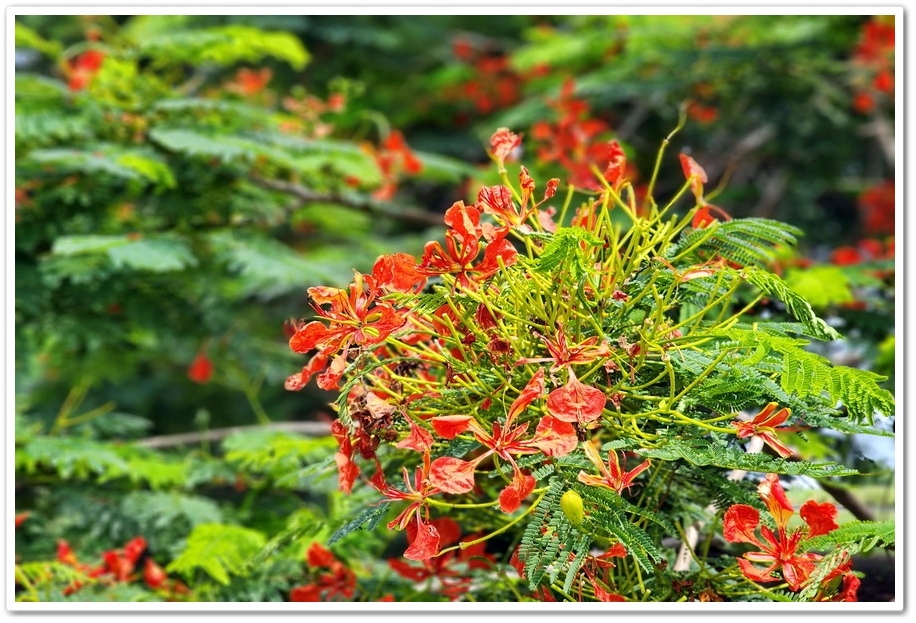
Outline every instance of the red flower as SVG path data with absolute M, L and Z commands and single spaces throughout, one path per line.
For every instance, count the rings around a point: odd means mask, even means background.
M 376 279 L 377 287 L 398 292 L 415 292 L 421 290 L 426 282 L 426 276 L 419 271 L 416 259 L 411 255 L 404 253 L 395 253 L 393 254 L 380 256 L 373 265 L 372 276 Z
M 30 516 L 30 512 L 26 511 L 27 512 L 17 513 L 15 516 L 15 528 L 21 527 L 24 523 Z
M 512 132 L 507 128 L 499 128 L 491 137 L 490 142 L 492 155 L 501 170 L 505 170 L 505 161 L 521 144 L 521 137 Z
M 616 138 L 608 144 L 608 158 L 609 162 L 604 173 L 605 178 L 615 190 L 618 190 L 625 180 L 627 162 L 625 153 Z
M 550 415 L 541 418 L 533 435 L 526 438 L 529 422 L 515 426 L 516 417 L 544 392 L 543 370 L 539 369 L 529 381 L 509 410 L 505 423 L 501 425 L 497 422 L 492 423 L 492 433 L 483 428 L 473 417 L 460 415 L 435 417 L 430 421 L 439 436 L 450 439 L 467 430 L 472 431 L 476 440 L 489 450 L 471 461 L 450 457 L 442 457 L 435 460 L 431 467 L 431 478 L 443 491 L 458 494 L 467 492 L 474 488 L 474 468 L 490 455 L 495 454 L 510 464 L 513 470 L 513 480 L 500 494 L 500 508 L 508 514 L 518 509 L 522 500 L 534 489 L 535 479 L 521 471 L 513 456 L 542 452 L 548 456 L 564 456 L 574 449 L 578 441 L 574 426 Z
M 256 70 L 245 68 L 240 68 L 237 72 L 234 80 L 226 86 L 228 91 L 240 94 L 246 97 L 251 97 L 263 91 L 272 78 L 272 70 L 269 68 L 263 68 Z
M 692 158 L 681 152 L 679 157 L 684 175 L 691 187 L 692 191 L 699 203 L 703 204 L 702 198 L 703 194 L 703 185 L 708 182 L 708 178 L 704 169 Z
M 601 487 L 613 490 L 619 494 L 633 486 L 633 482 L 638 475 L 650 467 L 650 462 L 646 460 L 630 471 L 623 471 L 616 453 L 613 449 L 608 451 L 608 461 L 606 467 L 596 447 L 591 443 L 583 443 L 583 449 L 587 457 L 599 470 L 601 477 L 597 477 L 580 470 L 577 481 L 587 485 Z
M 319 286 L 309 288 L 309 294 L 315 304 L 314 308 L 319 317 L 329 322 L 327 326 L 318 320 L 310 322 L 299 328 L 289 341 L 290 348 L 295 352 L 304 354 L 315 349 L 319 351 L 316 359 L 303 369 L 298 378 L 294 375 L 287 380 L 287 388 L 298 388 L 305 384 L 312 373 L 324 367 L 330 357 L 336 353 L 340 353 L 331 363 L 330 367 L 318 380 L 318 385 L 323 389 L 334 389 L 346 366 L 346 356 L 352 344 L 362 347 L 374 346 L 384 341 L 394 331 L 404 325 L 404 318 L 390 303 L 376 300 L 379 290 L 374 277 L 357 273 L 348 290 Z M 319 307 L 328 304 L 330 309 Z
M 151 558 L 147 558 L 145 562 L 143 575 L 145 583 L 152 589 L 157 589 L 163 586 L 168 577 L 165 571 Z
M 561 421 L 586 425 L 597 419 L 603 410 L 607 400 L 605 395 L 601 390 L 584 384 L 578 380 L 571 366 L 568 370 L 569 378 L 565 385 L 553 391 L 548 395 L 546 404 L 548 412 Z
M 343 600 L 350 600 L 354 595 L 356 588 L 356 575 L 328 550 L 317 543 L 313 543 L 306 554 L 307 564 L 316 576 L 313 582 L 293 588 L 290 593 L 290 602 L 306 602 L 333 601 L 337 596 Z M 320 571 L 327 568 L 327 572 Z
M 74 59 L 70 60 L 67 66 L 66 74 L 68 75 L 68 86 L 71 91 L 78 91 L 87 87 L 95 75 L 100 69 L 105 57 L 105 53 L 98 50 L 88 50 Z
M 415 175 L 422 171 L 423 165 L 406 143 L 402 133 L 393 129 L 384 139 L 378 149 L 367 147 L 367 151 L 372 155 L 380 171 L 383 181 L 381 186 L 373 192 L 373 198 L 383 201 L 391 200 L 395 194 L 399 177 L 403 174 Z
M 893 178 L 867 188 L 858 198 L 858 204 L 866 233 L 873 235 L 890 234 L 894 233 L 896 224 L 895 213 L 896 196 L 895 191 L 895 184 Z
M 839 266 L 852 265 L 856 264 L 862 261 L 862 258 L 859 252 L 856 248 L 849 246 L 835 248 L 831 255 L 831 262 Z
M 213 373 L 213 365 L 211 360 L 207 357 L 205 353 L 199 352 L 187 370 L 187 375 L 189 379 L 197 383 L 204 384 L 211 380 Z
M 422 560 L 437 555 L 439 547 L 439 536 L 434 526 L 425 522 L 420 510 L 424 508 L 427 498 L 446 490 L 440 487 L 431 476 L 430 454 L 426 452 L 423 456 L 422 466 L 417 467 L 412 484 L 406 466 L 403 470 L 404 491 L 387 484 L 381 471 L 377 472 L 369 482 L 388 499 L 407 501 L 411 503 L 393 520 L 387 524 L 387 528 L 404 530 L 410 522 L 412 517 L 416 516 L 416 535 L 404 555 L 407 559 Z
M 750 421 L 742 420 L 737 420 L 731 424 L 737 429 L 737 438 L 747 438 L 755 435 L 759 437 L 783 458 L 787 458 L 793 454 L 792 450 L 778 439 L 775 428 L 783 424 L 791 414 L 791 409 L 783 408 L 776 412 L 779 403 L 771 402 L 765 407 Z
M 787 498 L 776 474 L 768 474 L 758 487 L 758 493 L 766 505 L 777 526 L 775 534 L 767 525 L 760 525 L 759 512 L 751 506 L 740 504 L 734 505 L 726 511 L 723 521 L 723 533 L 726 540 L 735 543 L 740 542 L 751 543 L 762 551 L 747 553 L 737 561 L 742 572 L 749 580 L 757 582 L 775 582 L 781 580 L 775 573 L 780 570 L 783 578 L 792 591 L 798 591 L 805 585 L 821 556 L 813 553 L 801 553 L 797 551 L 802 540 L 829 533 L 838 527 L 835 521 L 837 510 L 833 504 L 808 501 L 802 506 L 800 514 L 807 527 L 788 532 L 787 525 L 794 512 L 794 508 Z M 762 569 L 755 564 L 767 565 Z M 760 537 L 756 533 L 759 526 Z
M 334 420 L 331 425 L 331 432 L 338 444 L 339 449 L 334 458 L 338 469 L 338 486 L 340 491 L 348 494 L 351 490 L 356 478 L 360 474 L 360 469 L 353 461 L 353 448 L 349 433 L 345 426 L 338 420 Z
M 401 559 L 388 559 L 388 565 L 401 576 L 418 583 L 434 578 L 438 579 L 441 593 L 447 596 L 454 601 L 469 589 L 471 581 L 467 574 L 472 569 L 487 568 L 494 556 L 484 554 L 485 541 L 468 547 L 450 551 L 442 555 L 422 560 L 417 563 L 409 563 Z M 460 528 L 454 520 L 443 516 L 430 522 L 440 535 L 440 546 L 444 548 L 459 541 Z M 408 528 L 408 540 L 412 542 L 416 537 L 416 530 L 412 524 Z M 473 537 L 466 537 L 464 541 L 473 540 Z
M 526 358 L 518 360 L 518 364 L 553 362 L 552 371 L 556 371 L 562 367 L 577 364 L 589 364 L 600 358 L 607 357 L 612 353 L 606 341 L 599 342 L 599 338 L 595 336 L 588 338 L 574 346 L 569 347 L 563 328 L 558 326 L 553 340 L 538 333 L 533 332 L 544 344 L 551 356 L 544 358 Z
M 861 114 L 867 114 L 873 111 L 876 105 L 875 101 L 872 95 L 864 91 L 860 91 L 855 94 L 852 102 L 852 106 L 855 111 Z
M 480 239 L 483 234 L 483 229 L 480 225 L 480 212 L 475 206 L 466 206 L 460 201 L 454 204 L 446 211 L 445 220 L 450 227 L 445 236 L 446 248 L 436 241 L 430 241 L 425 245 L 423 257 L 419 266 L 419 273 L 430 276 L 448 274 L 455 275 L 458 284 L 466 288 L 473 282 L 484 280 L 500 269 L 500 259 L 504 267 L 514 264 L 517 258 L 517 252 L 511 243 L 504 238 L 505 232 L 493 238 L 485 248 L 483 257 L 479 263 L 474 265 L 480 250 Z

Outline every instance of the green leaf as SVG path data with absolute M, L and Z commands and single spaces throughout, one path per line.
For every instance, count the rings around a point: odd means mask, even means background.
M 197 260 L 192 253 L 188 245 L 184 241 L 172 238 L 140 238 L 142 239 L 129 241 L 125 244 L 112 246 L 107 251 L 108 256 L 116 268 L 128 268 L 136 270 L 156 272 L 165 272 L 181 270 L 197 265 Z
M 241 527 L 214 523 L 198 524 L 190 534 L 184 551 L 167 566 L 167 571 L 181 574 L 189 580 L 197 570 L 201 570 L 221 584 L 226 585 L 230 584 L 230 575 L 243 575 L 246 564 L 266 545 L 266 538 L 261 532 Z
M 222 512 L 216 503 L 208 498 L 176 492 L 134 491 L 125 496 L 120 503 L 121 512 L 134 520 L 142 527 L 160 528 L 169 526 L 181 521 L 187 521 L 192 527 L 202 524 L 216 524 L 223 520 Z
M 249 564 L 253 569 L 263 564 L 275 554 L 289 545 L 307 536 L 315 536 L 325 528 L 324 522 L 311 509 L 301 509 L 290 515 L 287 521 L 286 528 L 272 538 L 258 554 L 250 560 Z
M 747 453 L 740 449 L 728 447 L 702 439 L 686 440 L 675 439 L 656 449 L 642 449 L 637 452 L 646 457 L 669 461 L 682 459 L 691 464 L 700 466 L 711 465 L 727 469 L 737 469 L 762 473 L 773 473 L 789 475 L 804 475 L 816 478 L 858 475 L 858 471 L 833 463 L 813 463 L 773 458 L 763 454 Z
M 309 60 L 309 54 L 295 35 L 287 32 L 268 32 L 252 27 L 232 25 L 202 29 L 186 30 L 182 29 L 160 32 L 135 40 L 138 53 L 155 58 L 157 62 L 185 63 L 194 64 L 211 63 L 224 66 L 242 62 L 254 63 L 270 57 L 285 61 L 297 70 L 302 69 Z
M 156 158 L 136 153 L 124 153 L 116 158 L 116 162 L 136 172 L 155 184 L 164 188 L 176 188 L 176 181 L 169 167 L 162 161 Z
M 822 340 L 833 340 L 838 338 L 839 334 L 815 314 L 810 304 L 803 298 L 790 289 L 782 278 L 765 270 L 750 266 L 739 271 L 739 276 L 765 293 L 776 297 L 784 303 L 788 312 L 806 327 L 812 336 Z
M 18 48 L 28 48 L 36 50 L 48 57 L 55 60 L 62 53 L 62 44 L 57 41 L 47 41 L 39 35 L 33 30 L 16 21 L 15 24 L 15 46 Z
M 51 251 L 53 255 L 74 255 L 88 253 L 96 253 L 105 252 L 112 248 L 129 243 L 129 238 L 125 235 L 84 235 L 82 236 L 62 236 L 54 240 Z
M 68 479 L 72 477 L 85 478 L 94 475 L 109 479 L 124 475 L 129 471 L 128 463 L 106 444 L 86 439 L 63 437 L 50 437 L 42 436 L 33 438 L 15 453 L 16 470 L 22 469 L 32 474 L 39 467 L 51 469 L 57 472 L 61 478 Z
M 849 522 L 826 534 L 804 541 L 805 550 L 821 551 L 839 547 L 846 548 L 856 546 L 858 552 L 865 552 L 878 545 L 886 547 L 895 545 L 895 523 L 892 519 L 885 521 L 855 521 Z
M 790 270 L 786 273 L 786 283 L 791 290 L 806 300 L 815 308 L 824 308 L 852 301 L 854 300 L 849 280 L 843 270 L 835 266 L 814 266 L 800 270 L 796 269 Z
M 218 257 L 230 270 L 238 275 L 241 294 L 245 296 L 256 295 L 264 300 L 292 292 L 299 292 L 316 283 L 338 282 L 341 277 L 350 278 L 353 270 L 352 257 L 334 257 L 334 249 L 318 249 L 306 255 L 297 253 L 285 245 L 269 237 L 254 234 L 246 235 L 233 231 L 219 231 L 209 235 L 208 239 Z
M 579 227 L 568 227 L 559 229 L 549 240 L 542 251 L 535 267 L 536 272 L 546 273 L 556 270 L 562 266 L 571 272 L 575 280 L 589 269 L 585 264 L 584 253 L 580 246 L 581 241 L 594 246 L 602 243 L 593 233 Z
M 327 544 L 329 546 L 358 529 L 364 529 L 368 531 L 373 531 L 381 521 L 388 509 L 390 501 L 382 501 L 361 511 L 356 517 L 333 533 L 328 539 Z

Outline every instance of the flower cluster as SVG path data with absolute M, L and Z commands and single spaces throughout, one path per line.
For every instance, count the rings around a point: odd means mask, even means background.
M 100 50 L 89 50 L 70 60 L 64 66 L 64 72 L 67 78 L 68 86 L 71 91 L 80 91 L 87 88 L 95 76 L 100 70 L 106 56 L 105 52 Z
M 855 93 L 853 100 L 853 107 L 858 113 L 869 114 L 875 110 L 881 98 L 893 98 L 895 89 L 894 78 L 895 32 L 894 16 L 874 16 L 863 25 L 859 41 L 852 55 L 852 63 L 854 71 L 853 82 Z
M 147 541 L 142 537 L 134 537 L 121 550 L 110 550 L 103 553 L 101 563 L 94 566 L 79 562 L 69 543 L 61 539 L 57 545 L 57 561 L 79 570 L 94 581 L 109 585 L 120 583 L 131 583 L 141 578 L 148 587 L 163 594 L 167 599 L 176 600 L 189 593 L 188 589 L 183 583 L 169 578 L 164 570 L 147 552 Z M 66 596 L 78 592 L 85 585 L 77 579 L 63 591 Z M 142 572 L 139 567 L 142 560 Z
M 833 504 L 809 501 L 802 505 L 799 514 L 807 526 L 790 531 L 788 524 L 794 513 L 794 507 L 787 498 L 777 475 L 769 473 L 759 486 L 758 492 L 769 512 L 776 527 L 775 531 L 766 525 L 761 525 L 760 514 L 755 508 L 742 504 L 733 505 L 726 511 L 723 521 L 723 533 L 727 541 L 734 543 L 749 543 L 760 550 L 746 553 L 737 560 L 742 573 L 749 580 L 766 583 L 784 581 L 792 591 L 800 591 L 805 587 L 823 556 L 814 552 L 800 551 L 804 540 L 829 533 L 839 527 L 836 523 L 837 509 Z M 851 559 L 833 569 L 823 580 L 824 585 L 842 576 L 843 589 L 836 597 L 836 601 L 856 601 L 856 591 L 861 581 L 851 572 Z
M 492 135 L 489 146 L 503 183 L 481 188 L 473 205 L 458 200 L 444 213 L 444 237 L 427 242 L 420 257 L 401 252 L 379 257 L 368 275 L 357 272 L 347 288 L 310 287 L 315 319 L 299 322 L 289 340 L 290 349 L 310 358 L 301 370 L 287 378 L 286 388 L 299 391 L 315 376 L 319 388 L 340 391 L 332 426 L 339 490 L 348 493 L 361 484 L 373 488 L 396 515 L 387 522 L 388 529 L 407 533 L 406 558 L 389 563 L 408 580 L 437 582 L 442 594 L 452 599 L 467 586 L 466 572 L 483 562 L 481 545 L 529 517 L 515 563 L 521 572 L 573 565 L 564 597 L 620 601 L 620 582 L 631 576 L 632 565 L 650 566 L 643 523 L 654 511 L 633 509 L 644 498 L 663 505 L 672 471 L 653 467 L 668 442 L 678 447 L 707 434 L 722 442 L 757 436 L 784 458 L 793 452 L 778 436 L 792 425 L 792 411 L 772 401 L 750 420 L 690 398 L 693 388 L 732 384 L 732 377 L 714 377 L 726 354 L 704 360 L 701 346 L 725 334 L 709 335 L 707 313 L 734 325 L 739 315 L 728 317 L 721 304 L 746 283 L 745 254 L 730 254 L 724 244 L 693 252 L 731 217 L 705 199 L 706 172 L 691 156 L 680 154 L 684 183 L 667 206 L 646 202 L 647 217 L 640 216 L 624 153 L 616 142 L 607 143 L 606 158 L 593 170 L 599 195 L 574 213 L 552 205 L 560 180 L 538 183 L 522 165 L 513 185 L 507 164 L 521 147 L 522 137 L 502 127 Z M 795 554 L 802 534 L 763 530 L 764 537 L 749 536 L 759 522 L 754 508 L 736 506 L 727 515 L 727 537 L 732 541 L 747 536 L 764 551 L 742 559 L 742 570 L 769 578 L 780 568 L 788 581 L 803 585 L 817 560 L 813 554 Z M 504 527 L 460 541 L 454 509 L 476 509 Z M 344 572 L 328 561 L 311 565 L 330 570 L 304 592 L 313 597 L 338 585 L 335 595 L 346 597 Z M 687 213 L 658 226 L 681 197 L 693 201 Z M 624 235 L 610 214 L 615 209 L 641 226 Z M 557 587 L 538 586 L 540 575 L 529 588 L 542 599 L 553 599 Z M 747 565 L 763 556 L 777 562 L 762 572 Z M 735 341 L 732 366 L 748 358 L 744 346 Z M 696 589 L 708 599 L 721 598 L 719 592 L 703 583 Z M 823 507 L 805 506 L 802 517 L 826 516 Z M 819 519 L 807 536 L 823 535 L 828 521 Z M 680 307 L 680 290 L 689 291 L 694 307 Z M 665 250 L 683 232 L 692 243 Z M 586 547 L 594 541 L 608 550 L 598 557 Z M 626 527 L 608 527 L 630 512 Z

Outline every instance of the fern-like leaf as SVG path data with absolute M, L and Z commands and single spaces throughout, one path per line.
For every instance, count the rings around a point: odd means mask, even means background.
M 794 246 L 802 232 L 798 228 L 782 222 L 758 218 L 745 218 L 714 224 L 712 234 L 708 228 L 689 231 L 675 244 L 670 247 L 664 256 L 670 260 L 690 251 L 701 259 L 708 259 L 712 255 L 717 255 L 742 265 L 765 267 L 774 261 L 777 247 L 784 246 Z
M 327 541 L 328 546 L 332 544 L 358 529 L 364 529 L 368 531 L 374 530 L 381 521 L 388 509 L 390 502 L 383 501 L 362 510 L 356 517 L 333 533 Z
M 822 478 L 830 476 L 844 476 L 859 475 L 857 471 L 832 462 L 815 463 L 772 458 L 763 454 L 749 454 L 738 448 L 732 448 L 706 440 L 684 440 L 674 439 L 660 448 L 637 450 L 644 456 L 669 461 L 682 459 L 693 465 L 703 466 L 710 465 L 726 469 L 737 469 L 761 473 L 773 473 L 789 475 L 804 475 L 814 478 Z
M 230 584 L 230 575 L 243 575 L 245 567 L 249 560 L 258 554 L 266 543 L 266 538 L 261 532 L 236 526 L 210 523 L 197 525 L 188 537 L 185 550 L 167 566 L 167 571 L 181 574 L 190 579 L 197 570 L 201 570 L 221 584 L 226 585 Z
M 829 341 L 839 338 L 839 334 L 822 319 L 815 314 L 810 304 L 803 298 L 791 290 L 784 280 L 779 276 L 764 270 L 749 266 L 743 269 L 738 273 L 742 278 L 765 293 L 775 297 L 784 303 L 788 312 L 803 325 L 810 335 L 819 339 Z
M 824 550 L 837 547 L 848 548 L 855 548 L 855 553 L 866 552 L 877 546 L 886 547 L 891 547 L 895 545 L 895 523 L 892 519 L 885 521 L 851 521 L 828 533 L 805 541 L 804 544 L 807 550 Z

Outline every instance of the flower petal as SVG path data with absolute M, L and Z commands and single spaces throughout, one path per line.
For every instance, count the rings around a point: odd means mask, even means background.
M 759 543 L 755 531 L 760 521 L 760 516 L 758 511 L 754 508 L 748 505 L 742 504 L 735 504 L 726 510 L 723 519 L 723 535 L 726 541 L 733 543 L 740 542 L 745 542 L 755 544 Z
M 411 560 L 426 560 L 436 555 L 439 549 L 440 537 L 438 532 L 435 527 L 429 524 L 424 524 L 418 514 L 418 526 L 415 538 L 407 549 L 405 550 L 404 557 Z
M 812 500 L 808 500 L 800 509 L 800 516 L 809 525 L 809 531 L 806 537 L 810 538 L 826 534 L 838 528 L 838 524 L 836 523 L 837 511 L 836 506 L 828 502 L 822 503 L 818 503 Z
M 558 457 L 567 455 L 575 449 L 578 443 L 578 439 L 575 429 L 572 424 L 563 421 L 548 414 L 539 423 L 535 432 L 535 436 L 529 444 L 541 450 L 547 457 Z
M 575 377 L 574 373 L 570 367 L 569 374 L 569 379 L 566 384 L 550 393 L 547 398 L 547 408 L 549 413 L 563 421 L 582 424 L 588 424 L 599 417 L 607 401 L 605 394 L 600 390 L 582 383 Z
M 412 421 L 410 423 L 410 434 L 404 439 L 397 443 L 395 447 L 405 449 L 412 449 L 418 452 L 424 453 L 431 449 L 433 441 L 432 435 L 426 430 L 422 428 Z
M 441 416 L 431 419 L 430 422 L 435 432 L 440 436 L 446 439 L 452 439 L 461 433 L 468 429 L 469 425 L 473 419 L 471 416 L 457 415 Z
M 524 474 L 517 471 L 511 484 L 504 488 L 499 496 L 500 508 L 506 513 L 512 513 L 520 507 L 522 501 L 529 495 L 536 485 L 536 480 L 533 476 Z
M 430 481 L 443 492 L 455 494 L 465 493 L 474 489 L 474 470 L 477 464 L 452 457 L 441 457 L 434 460 L 430 466 Z
M 519 396 L 512 404 L 508 412 L 506 423 L 507 428 L 517 415 L 526 409 L 532 402 L 543 394 L 545 388 L 544 373 L 544 368 L 539 368 L 521 391 Z
M 766 477 L 758 486 L 758 493 L 768 508 L 776 523 L 779 528 L 785 529 L 790 518 L 794 513 L 794 508 L 792 504 L 786 496 L 777 474 L 769 473 Z

